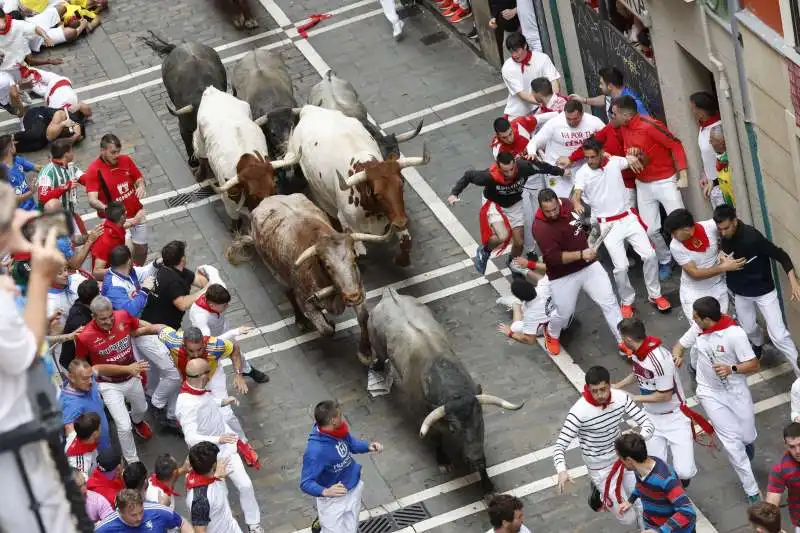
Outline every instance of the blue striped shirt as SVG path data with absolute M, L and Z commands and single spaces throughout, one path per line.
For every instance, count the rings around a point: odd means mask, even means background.
M 636 471 L 637 482 L 635 488 L 628 500 L 632 503 L 639 498 L 642 502 L 646 529 L 650 529 L 663 533 L 691 533 L 695 531 L 696 517 L 695 510 L 673 468 L 660 459 L 651 457 L 655 462 L 655 466 L 643 480 Z

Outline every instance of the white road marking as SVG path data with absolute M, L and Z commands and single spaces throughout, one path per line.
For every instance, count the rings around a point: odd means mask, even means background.
M 403 123 L 418 119 L 445 109 L 456 106 L 493 93 L 506 87 L 502 84 L 498 84 L 487 88 L 479 90 L 445 102 L 421 110 L 389 121 L 381 124 L 381 129 L 387 129 Z

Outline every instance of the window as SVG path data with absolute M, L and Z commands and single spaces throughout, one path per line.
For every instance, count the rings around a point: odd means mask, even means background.
M 800 52 L 800 5 L 797 0 L 790 0 L 789 5 L 791 16 L 795 48 Z

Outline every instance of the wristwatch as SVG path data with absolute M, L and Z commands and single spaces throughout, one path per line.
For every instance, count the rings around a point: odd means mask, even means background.
M 732 365 L 731 368 L 732 373 L 738 373 L 738 370 L 736 365 Z

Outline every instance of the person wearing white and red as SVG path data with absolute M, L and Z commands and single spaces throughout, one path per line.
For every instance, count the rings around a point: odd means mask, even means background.
M 702 166 L 702 174 L 699 183 L 704 195 L 708 198 L 713 187 L 719 184 L 717 177 L 717 154 L 710 142 L 712 128 L 721 124 L 718 101 L 708 92 L 697 92 L 690 96 L 691 109 L 699 128 L 698 137 L 698 146 L 700 151 Z
M 554 92 L 552 84 L 548 78 L 544 77 L 534 79 L 531 83 L 531 93 L 536 101 L 539 105 L 535 112 L 535 116 L 541 125 L 543 125 L 563 111 L 569 99 L 562 95 Z
M 25 63 L 26 57 L 32 53 L 30 42 L 38 36 L 48 48 L 54 46 L 53 41 L 48 37 L 46 29 L 24 20 L 15 20 L 8 14 L 0 12 L 0 48 L 4 52 L 0 61 L 0 71 L 10 71 L 18 68 Z
M 144 177 L 130 156 L 120 154 L 121 142 L 118 137 L 112 134 L 105 134 L 100 141 L 100 156 L 90 164 L 83 177 L 85 181 L 90 205 L 96 209 L 101 218 L 105 217 L 106 205 L 113 200 L 124 204 L 127 219 L 134 220 L 143 208 L 140 200 L 146 194 Z M 143 221 L 129 229 L 133 246 L 134 264 L 143 265 L 147 255 L 147 227 Z
M 496 163 L 484 171 L 468 170 L 453 187 L 447 200 L 451 206 L 458 201 L 458 197 L 470 183 L 483 187 L 484 202 L 479 214 L 482 245 L 478 247 L 474 260 L 475 266 L 479 273 L 484 274 L 492 251 L 499 253 L 511 243 L 511 251 L 508 262 L 511 267 L 511 260 L 522 253 L 524 216 L 522 197 L 523 189 L 531 176 L 536 176 L 542 173 L 557 175 L 564 174 L 562 169 L 537 160 L 515 160 L 511 152 L 501 152 L 497 155 Z
M 39 69 L 30 69 L 36 73 L 32 90 L 36 93 L 43 97 L 47 106 L 53 109 L 63 109 L 73 113 L 80 111 L 86 118 L 91 117 L 92 111 L 88 104 L 80 100 L 72 84 L 70 79 L 52 72 Z
M 148 324 L 122 310 L 114 311 L 110 300 L 103 296 L 97 296 L 90 305 L 93 319 L 75 339 L 76 357 L 88 360 L 97 374 L 98 386 L 106 407 L 114 420 L 125 460 L 129 463 L 139 461 L 132 433 L 132 424 L 140 438 L 149 439 L 152 435 L 152 430 L 143 417 L 148 408 L 140 376 L 149 366 L 144 362 L 137 362 L 134 356 L 131 336 L 155 334 L 164 326 Z M 130 405 L 130 414 L 125 404 L 126 400 Z
M 548 121 L 534 136 L 528 148 L 529 154 L 544 153 L 544 161 L 554 166 L 561 157 L 571 155 L 582 143 L 604 127 L 603 122 L 598 118 L 588 113 L 584 113 L 582 105 L 575 101 L 569 101 L 565 106 L 564 111 Z M 553 189 L 559 197 L 569 197 L 573 186 L 573 175 L 578 165 L 571 165 L 561 177 L 552 177 L 548 179 L 547 187 Z
M 620 96 L 613 101 L 611 110 L 619 124 L 625 153 L 638 156 L 643 167 L 637 174 L 637 203 L 639 211 L 647 227 L 650 238 L 654 244 L 659 261 L 659 274 L 662 281 L 668 278 L 672 273 L 670 252 L 661 233 L 661 216 L 659 206 L 663 206 L 668 215 L 676 209 L 684 207 L 679 189 L 687 186 L 687 158 L 681 141 L 667 129 L 664 124 L 655 119 L 640 115 L 635 99 L 630 96 Z
M 99 452 L 97 459 L 97 465 L 92 474 L 87 480 L 87 489 L 101 495 L 110 505 L 114 506 L 117 494 L 124 488 L 124 482 L 122 478 L 122 458 L 119 452 L 114 447 L 109 447 Z
M 487 511 L 492 528 L 485 533 L 532 533 L 524 524 L 523 505 L 521 500 L 516 497 L 509 494 L 499 494 L 492 497 L 487 504 Z
M 67 434 L 65 452 L 70 466 L 82 472 L 85 476 L 89 477 L 97 465 L 98 445 L 100 434 L 100 416 L 93 412 L 85 412 L 78 416 L 72 423 L 72 432 Z
M 216 444 L 204 441 L 196 444 L 190 448 L 188 459 L 192 469 L 187 473 L 186 484 L 187 493 L 186 504 L 190 511 L 190 522 L 194 528 L 203 528 L 204 533 L 241 533 L 241 529 L 233 516 L 228 499 L 228 490 L 224 480 L 227 473 L 227 467 L 226 460 L 219 458 L 220 449 Z
M 219 446 L 218 460 L 227 460 L 227 475 L 239 492 L 240 505 L 250 533 L 264 533 L 260 523 L 261 517 L 252 482 L 237 451 L 238 437 L 231 427 L 226 423 L 221 407 L 239 402 L 232 396 L 222 400 L 214 397 L 206 387 L 210 380 L 209 376 L 211 368 L 206 358 L 189 359 L 185 367 L 186 379 L 181 388 L 176 407 L 176 414 L 184 433 L 186 443 L 190 448 L 205 440 Z M 235 368 L 238 374 L 242 368 Z M 234 360 L 234 367 L 238 366 Z
M 537 119 L 532 115 L 526 115 L 510 120 L 504 117 L 500 117 L 494 120 L 493 126 L 495 133 L 490 143 L 490 148 L 495 159 L 500 152 L 510 152 L 515 158 L 527 155 L 527 147 L 538 125 Z
M 187 472 L 186 466 L 179 466 L 174 458 L 168 454 L 162 454 L 156 458 L 153 473 L 148 480 L 148 485 L 145 494 L 145 500 L 158 503 L 175 510 L 175 496 L 181 495 L 174 489 L 178 478 Z
M 577 213 L 584 214 L 584 199 L 591 207 L 592 217 L 598 221 L 601 233 L 610 227 L 603 242 L 612 260 L 615 280 L 621 303 L 621 312 L 624 319 L 633 316 L 633 306 L 636 294 L 628 275 L 629 264 L 625 246 L 628 242 L 642 260 L 644 278 L 649 300 L 662 312 L 671 310 L 671 304 L 662 295 L 658 274 L 658 264 L 654 249 L 648 238 L 645 227 L 636 211 L 625 207 L 626 190 L 622 176 L 622 171 L 639 162 L 634 156 L 622 157 L 606 155 L 599 139 L 591 138 L 582 143 L 586 162 L 575 174 L 575 186 L 572 199 Z
M 632 396 L 633 401 L 641 404 L 654 426 L 654 434 L 647 442 L 648 454 L 667 462 L 670 452 L 672 456 L 671 463 L 684 486 L 688 486 L 689 482 L 697 472 L 694 454 L 694 438 L 692 430 L 692 422 L 700 415 L 688 408 L 684 402 L 685 394 L 670 351 L 663 346 L 660 338 L 648 336 L 643 322 L 635 318 L 626 318 L 618 326 L 625 345 L 633 351 L 630 357 L 633 372 L 612 387 L 621 389 L 637 381 L 640 394 Z
M 677 368 L 682 365 L 685 350 L 693 345 L 697 354 L 696 369 L 696 395 L 725 450 L 729 460 L 741 482 L 750 504 L 761 498 L 751 464 L 755 451 L 754 443 L 757 437 L 754 405 L 746 377 L 760 370 L 759 362 L 754 353 L 744 330 L 729 316 L 723 313 L 719 302 L 711 296 L 705 296 L 694 301 L 694 326 L 683 335 L 673 349 L 673 357 Z M 693 328 L 699 328 L 701 332 L 699 336 Z
M 560 333 L 574 313 L 579 293 L 582 289 L 594 302 L 600 306 L 608 326 L 622 351 L 626 351 L 616 326 L 623 318 L 608 275 L 596 258 L 596 250 L 588 245 L 587 234 L 579 227 L 573 228 L 572 203 L 565 198 L 558 198 L 553 189 L 544 189 L 538 194 L 539 208 L 533 230 L 536 241 L 540 246 L 550 282 L 555 309 L 545 330 L 545 342 L 547 350 L 553 355 L 560 353 Z
M 510 290 L 512 299 L 509 303 L 512 311 L 512 322 L 508 325 L 502 323 L 497 326 L 499 332 L 518 342 L 529 344 L 537 344 L 537 339 L 549 321 L 552 310 L 550 282 L 546 274 L 542 275 L 544 265 L 529 261 L 529 270 L 525 279 L 516 279 L 511 282 Z M 507 304 L 506 297 L 501 297 L 497 303 Z M 532 278 L 538 278 L 536 285 L 528 281 Z
M 558 92 L 560 75 L 549 56 L 543 53 L 531 51 L 522 35 L 518 33 L 512 33 L 506 39 L 505 43 L 506 49 L 510 52 L 510 56 L 504 63 L 501 69 L 503 80 L 508 90 L 508 97 L 504 112 L 507 118 L 512 119 L 531 114 L 536 110 L 538 103 L 531 92 L 530 87 L 533 80 L 540 77 L 547 77 L 553 85 L 554 92 Z

